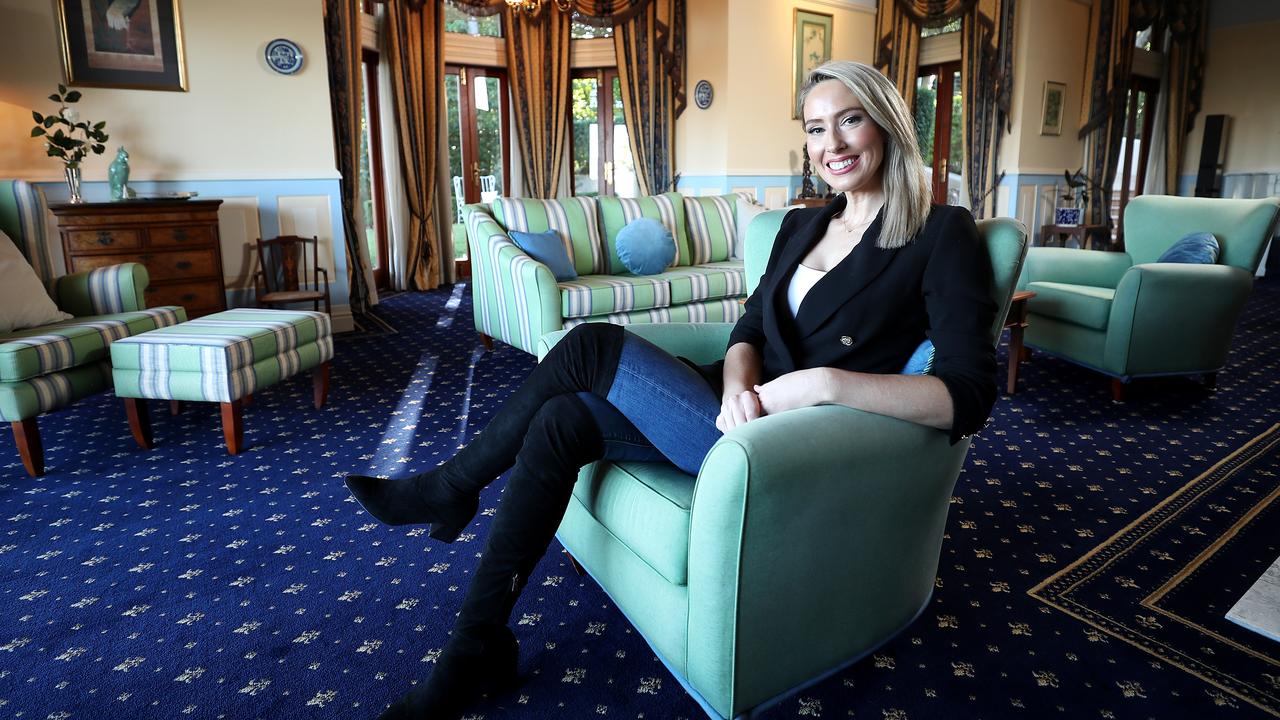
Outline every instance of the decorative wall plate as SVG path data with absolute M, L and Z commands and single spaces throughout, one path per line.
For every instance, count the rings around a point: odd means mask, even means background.
M 697 82 L 694 92 L 694 100 L 697 107 L 701 109 L 706 109 L 712 104 L 713 98 L 713 88 L 710 82 L 704 79 Z
M 268 65 L 278 73 L 288 75 L 297 73 L 302 67 L 304 60 L 304 56 L 299 46 L 292 41 L 282 38 L 278 38 L 267 43 L 265 51 L 265 58 Z

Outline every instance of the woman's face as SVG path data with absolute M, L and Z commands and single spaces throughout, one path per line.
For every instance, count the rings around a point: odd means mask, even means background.
M 861 101 L 839 80 L 826 80 L 813 87 L 804 102 L 803 111 L 806 146 L 810 161 L 816 167 L 821 178 L 836 192 L 879 191 L 881 187 L 882 166 L 885 152 L 885 135 L 863 108 Z

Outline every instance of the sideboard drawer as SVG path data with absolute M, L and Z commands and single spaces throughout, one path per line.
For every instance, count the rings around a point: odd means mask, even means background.
M 141 253 L 124 254 L 79 255 L 70 259 L 72 272 L 80 272 L 129 262 L 146 264 L 147 256 Z
M 190 247 L 216 245 L 213 230 L 213 228 L 207 227 L 153 227 L 148 230 L 149 245 L 159 247 Z
M 178 305 L 188 309 L 211 307 L 222 307 L 224 300 L 221 284 L 215 280 L 200 282 L 153 286 L 148 287 L 145 293 L 146 305 L 150 307 Z
M 218 259 L 213 249 L 175 252 L 153 252 L 143 255 L 152 281 L 160 281 L 174 279 L 216 277 L 219 270 Z
M 73 251 L 108 251 L 129 250 L 141 247 L 141 234 L 138 230 L 130 229 L 105 229 L 101 230 L 82 230 L 70 231 L 65 233 L 69 249 Z

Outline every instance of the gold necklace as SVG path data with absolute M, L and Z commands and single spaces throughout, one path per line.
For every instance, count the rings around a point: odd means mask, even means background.
M 851 234 L 857 234 L 860 230 L 864 230 L 874 221 L 874 215 L 873 217 L 856 224 L 851 224 L 842 212 L 837 218 L 845 231 Z

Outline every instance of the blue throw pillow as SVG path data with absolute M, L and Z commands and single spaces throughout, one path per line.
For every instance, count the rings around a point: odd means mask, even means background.
M 1176 242 L 1158 258 L 1157 262 L 1164 263 L 1180 263 L 1215 264 L 1219 254 L 1219 244 L 1214 235 L 1207 232 L 1194 232 L 1186 235 Z
M 547 266 L 557 282 L 562 282 L 576 279 L 578 275 L 569 257 L 560 235 L 556 230 L 548 230 L 543 232 L 535 233 L 516 231 L 510 231 L 509 236 L 517 246 L 535 260 Z
M 917 375 L 926 375 L 932 373 L 934 361 L 934 344 L 926 338 L 915 350 L 902 370 L 900 374 Z
M 618 257 L 629 271 L 637 275 L 651 275 L 663 272 L 675 259 L 675 244 L 671 232 L 659 221 L 649 218 L 637 218 L 625 226 L 617 235 L 616 244 Z

